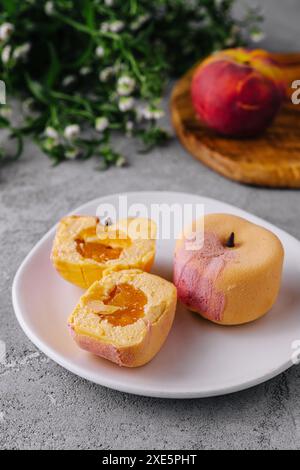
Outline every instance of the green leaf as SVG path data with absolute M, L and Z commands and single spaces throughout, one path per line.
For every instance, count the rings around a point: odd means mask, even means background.
M 59 74 L 61 69 L 61 66 L 55 49 L 52 43 L 48 42 L 47 45 L 49 50 L 50 60 L 50 64 L 46 74 L 46 86 L 51 89 L 54 85 Z
M 27 85 L 34 98 L 38 101 L 44 104 L 48 104 L 48 101 L 45 95 L 46 95 L 44 87 L 40 83 L 36 81 L 31 79 L 29 75 L 26 72 L 25 76 Z
M 1 2 L 3 5 L 3 10 L 9 15 L 14 15 L 18 8 L 19 4 L 18 0 L 2 0 Z

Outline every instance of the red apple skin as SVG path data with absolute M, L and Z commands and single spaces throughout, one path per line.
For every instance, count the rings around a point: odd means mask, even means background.
M 198 117 L 209 127 L 222 135 L 236 137 L 251 137 L 263 132 L 270 124 L 280 108 L 283 98 L 282 90 L 275 80 L 266 76 L 248 64 L 236 62 L 231 59 L 221 58 L 197 67 L 192 80 L 191 91 L 193 106 Z

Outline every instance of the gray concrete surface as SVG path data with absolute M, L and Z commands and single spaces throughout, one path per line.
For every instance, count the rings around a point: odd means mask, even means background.
M 7 344 L 7 363 L 0 366 L 0 448 L 53 449 L 57 448 L 126 449 L 300 449 L 300 368 L 295 366 L 287 372 L 262 385 L 233 395 L 208 399 L 184 401 L 143 398 L 113 391 L 87 382 L 66 371 L 37 351 L 18 326 L 11 304 L 11 286 L 14 274 L 26 254 L 45 232 L 64 214 L 87 200 L 110 193 L 129 190 L 166 189 L 191 192 L 220 199 L 239 206 L 267 219 L 300 239 L 299 191 L 257 189 L 239 185 L 224 179 L 193 160 L 176 141 L 164 149 L 156 150 L 147 155 L 138 155 L 132 142 L 118 141 L 117 145 L 129 156 L 130 168 L 120 169 L 114 168 L 105 173 L 95 171 L 95 159 L 82 164 L 75 161 L 52 169 L 47 159 L 29 142 L 24 157 L 21 161 L 4 169 L 1 174 L 0 193 L 1 272 L 0 277 L 0 339 Z M 298 40 L 298 23 L 300 8 L 298 0 L 282 2 L 269 0 L 264 2 L 268 16 L 267 29 L 271 34 L 270 48 L 279 48 L 295 47 L 294 41 Z

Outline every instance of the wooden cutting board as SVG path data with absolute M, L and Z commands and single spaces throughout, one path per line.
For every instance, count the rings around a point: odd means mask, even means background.
M 196 158 L 225 177 L 244 183 L 261 186 L 284 188 L 300 188 L 300 105 L 293 105 L 290 101 L 285 104 L 273 123 L 264 134 L 256 138 L 248 139 L 241 139 L 225 138 L 206 128 L 196 117 L 192 105 L 190 94 L 190 85 L 194 67 L 175 84 L 171 98 L 171 114 L 174 128 L 183 146 Z M 287 80 L 300 79 L 300 54 L 274 54 L 274 58 L 287 67 Z

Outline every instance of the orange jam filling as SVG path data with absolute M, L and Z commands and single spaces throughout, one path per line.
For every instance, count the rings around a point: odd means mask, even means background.
M 106 315 L 105 319 L 114 326 L 124 326 L 135 323 L 136 321 L 144 316 L 144 308 L 147 303 L 147 296 L 140 290 L 127 283 L 123 283 L 116 286 L 111 292 L 109 296 L 103 303 L 107 305 L 112 305 L 120 308 L 112 314 Z
M 82 239 L 75 239 L 77 252 L 84 258 L 92 259 L 98 262 L 105 262 L 109 260 L 116 259 L 120 257 L 122 250 L 122 248 L 117 247 L 113 247 L 96 242 L 87 242 Z

